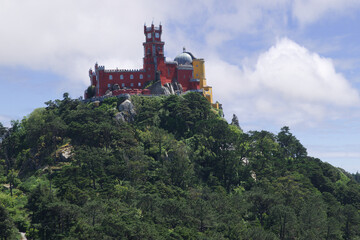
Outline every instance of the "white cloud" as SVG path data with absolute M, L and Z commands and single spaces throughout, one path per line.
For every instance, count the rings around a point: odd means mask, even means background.
M 22 65 L 28 68 L 50 71 L 69 79 L 58 84 L 62 90 L 80 94 L 89 82 L 87 71 L 97 61 L 108 68 L 141 68 L 143 52 L 141 44 L 144 39 L 142 31 L 144 21 L 150 24 L 154 16 L 155 24 L 162 21 L 164 27 L 163 38 L 166 42 L 166 49 L 170 59 L 185 46 L 197 56 L 205 58 L 209 84 L 214 86 L 214 98 L 221 100 L 229 111 L 238 112 L 250 119 L 266 118 L 272 121 L 288 123 L 304 122 L 308 120 L 320 120 L 339 113 L 332 108 L 350 107 L 359 102 L 358 94 L 348 83 L 346 79 L 335 71 L 332 61 L 313 53 L 287 39 L 283 39 L 268 51 L 260 55 L 255 66 L 239 68 L 219 58 L 218 49 L 225 41 L 235 38 L 240 33 L 266 35 L 265 31 L 271 31 L 287 24 L 288 11 L 293 7 L 293 13 L 299 21 L 310 22 L 315 20 L 314 16 L 320 15 L 338 6 L 340 1 L 330 0 L 328 8 L 323 1 L 296 1 L 278 0 L 274 1 L 260 0 L 251 1 L 241 0 L 226 1 L 220 4 L 216 1 L 175 1 L 169 2 L 164 0 L 148 1 L 122 1 L 108 0 L 104 1 L 86 0 L 75 1 L 65 0 L 48 0 L 21 1 L 3 0 L 0 9 L 0 32 L 2 32 L 0 48 L 0 65 L 14 66 Z M 314 4 L 313 12 L 305 15 L 308 5 Z M 350 0 L 344 5 L 348 6 L 357 5 Z
M 192 1 L 188 0 L 168 2 L 164 0 L 146 1 L 124 1 L 108 0 L 104 1 L 88 0 L 71 1 L 67 0 L 39 0 L 29 1 L 21 0 L 17 1 L 3 0 L 0 4 L 0 30 L 2 34 L 0 48 L 0 65 L 22 66 L 39 70 L 49 70 L 64 76 L 76 83 L 87 85 L 88 81 L 86 72 L 96 61 L 109 67 L 140 68 L 142 64 L 141 60 L 143 53 L 141 44 L 143 40 L 142 27 L 145 20 L 150 25 L 152 18 L 157 23 L 162 21 L 164 25 L 164 38 L 168 42 L 167 49 L 172 54 L 181 50 L 182 46 L 192 46 L 212 51 L 216 51 L 216 47 L 233 38 L 239 33 L 254 34 L 264 30 L 273 32 L 281 31 L 282 26 L 286 25 L 287 12 L 293 5 L 293 12 L 300 21 L 311 21 L 327 9 L 336 7 L 343 8 L 338 0 L 330 0 L 329 7 L 322 1 L 298 1 L 290 2 L 286 0 L 256 0 L 252 1 L 242 0 L 231 0 L 220 3 L 216 1 Z M 206 46 L 202 46 L 198 43 L 201 36 L 205 41 Z M 355 4 L 353 0 L 348 0 L 346 6 L 351 6 Z M 314 5 L 311 11 L 307 11 L 308 5 Z M 172 28 L 167 28 L 169 23 L 173 23 Z M 194 40 L 190 36 L 196 36 Z
M 173 18 L 179 17 L 182 13 L 191 14 L 180 1 L 169 4 L 162 0 L 154 1 L 118 1 L 114 0 L 100 1 L 91 0 L 87 1 L 54 0 L 16 1 L 5 0 L 0 3 L 0 32 L 2 33 L 0 43 L 0 64 L 10 66 L 22 65 L 28 68 L 39 70 L 49 70 L 66 77 L 74 82 L 81 82 L 88 85 L 87 71 L 96 61 L 109 68 L 117 67 L 130 68 L 141 68 L 143 54 L 142 43 L 144 39 L 143 32 L 143 27 L 145 20 L 149 26 L 155 16 L 154 24 Z M 169 11 L 175 8 L 181 11 Z
M 356 8 L 360 7 L 360 2 L 357 0 L 294 0 L 293 7 L 293 14 L 295 18 L 297 18 L 302 25 L 312 23 L 319 19 L 326 14 L 330 14 L 329 13 L 337 15 L 343 14 L 347 14 Z
M 357 106 L 360 102 L 359 94 L 341 74 L 337 73 L 331 60 L 310 52 L 305 48 L 286 38 L 283 38 L 267 51 L 260 55 L 254 67 L 241 69 L 215 58 L 210 59 L 207 65 L 208 79 L 213 83 L 215 96 L 225 104 L 228 112 L 240 114 L 245 121 L 266 120 L 282 125 L 292 125 L 302 123 L 309 125 L 315 124 L 327 118 L 335 118 L 352 108 Z

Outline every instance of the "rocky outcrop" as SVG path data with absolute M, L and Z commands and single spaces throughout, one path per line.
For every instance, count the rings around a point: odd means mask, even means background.
M 157 81 L 157 82 L 150 86 L 152 87 L 149 88 L 151 92 L 151 94 L 160 95 L 169 95 L 171 94 L 169 89 L 161 85 L 161 81 Z
M 119 122 L 123 121 L 130 122 L 134 121 L 136 114 L 135 108 L 130 99 L 126 99 L 125 101 L 120 104 L 118 109 L 119 111 L 120 112 L 115 115 L 116 120 L 120 121 Z
M 112 87 L 113 92 L 115 90 L 120 90 L 120 88 L 119 84 L 114 84 Z
M 183 92 L 183 89 L 181 85 L 176 81 L 171 82 L 173 83 L 168 83 L 164 84 L 164 86 L 161 85 L 161 81 L 159 81 L 155 83 L 149 88 L 151 90 L 151 94 L 161 95 L 165 95 L 178 94 Z
M 168 91 L 170 94 L 174 94 L 175 93 L 173 87 L 174 86 L 170 83 L 166 83 L 164 86 L 164 88 L 168 89 Z
M 62 146 L 56 151 L 56 159 L 61 162 L 68 162 L 70 161 L 72 156 L 73 156 L 73 148 L 70 144 L 66 144 Z
M 112 96 L 113 95 L 111 90 L 108 90 L 106 91 L 104 96 Z
M 179 94 L 183 92 L 183 89 L 181 84 L 177 81 L 173 81 L 172 84 L 173 89 L 175 94 Z

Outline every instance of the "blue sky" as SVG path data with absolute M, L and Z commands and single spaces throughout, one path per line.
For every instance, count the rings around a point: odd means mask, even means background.
M 97 62 L 107 68 L 142 68 L 143 45 L 143 24 L 162 24 L 166 58 L 171 60 L 185 48 L 197 57 L 205 58 L 207 83 L 213 86 L 214 98 L 223 104 L 226 119 L 230 120 L 234 112 L 238 116 L 241 127 L 246 131 L 263 129 L 276 133 L 286 124 L 308 150 L 309 154 L 351 172 L 360 171 L 360 124 L 358 120 L 360 115 L 360 27 L 360 0 L 233 0 L 221 1 L 209 0 L 155 1 L 89 0 L 72 1 L 68 0 L 0 0 L 0 82 L 1 86 L 0 103 L 0 121 L 8 127 L 11 119 L 19 119 L 31 113 L 33 109 L 44 106 L 44 102 L 62 97 L 63 92 L 69 92 L 72 98 L 80 97 L 89 84 L 88 71 Z

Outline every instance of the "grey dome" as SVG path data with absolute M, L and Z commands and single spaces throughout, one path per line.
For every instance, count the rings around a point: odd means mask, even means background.
M 192 63 L 192 57 L 189 53 L 185 52 L 182 53 L 175 57 L 174 62 L 175 60 L 178 64 L 179 65 L 191 65 Z

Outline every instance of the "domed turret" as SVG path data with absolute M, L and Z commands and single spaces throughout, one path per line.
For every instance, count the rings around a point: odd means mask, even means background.
M 183 48 L 183 52 L 177 56 L 175 57 L 174 62 L 175 60 L 178 64 L 179 65 L 190 65 L 192 64 L 192 60 L 194 59 L 193 55 L 189 52 L 187 52 L 186 53 L 185 48 Z

